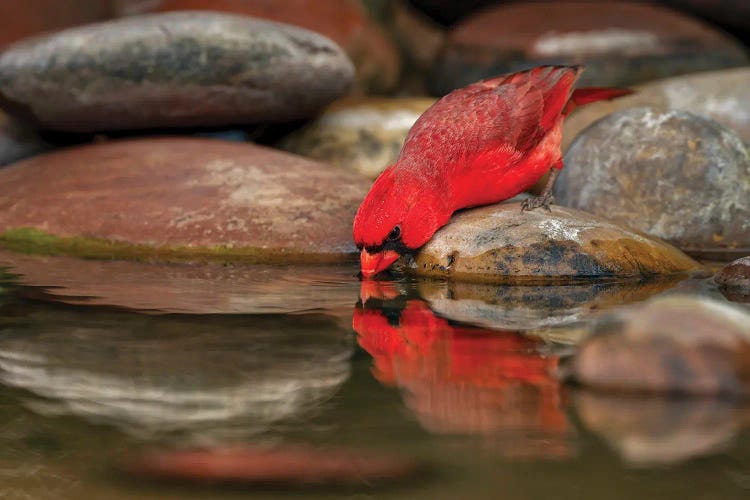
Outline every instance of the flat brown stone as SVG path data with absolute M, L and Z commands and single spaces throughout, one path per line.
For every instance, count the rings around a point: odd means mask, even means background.
M 520 203 L 506 203 L 465 211 L 455 215 L 447 225 L 440 229 L 420 251 L 410 268 L 419 275 L 441 276 L 470 281 L 518 283 L 568 281 L 582 279 L 617 277 L 641 277 L 685 272 L 698 269 L 700 265 L 669 244 L 641 233 L 619 226 L 599 217 L 574 209 L 553 205 L 550 212 L 542 209 L 521 213 Z
M 441 95 L 480 79 L 541 64 L 560 64 L 583 63 L 587 68 L 578 83 L 582 86 L 627 86 L 679 74 L 746 65 L 748 60 L 741 45 L 729 36 L 698 20 L 667 8 L 631 2 L 546 1 L 541 2 L 501 4 L 479 12 L 458 23 L 451 32 L 442 59 L 437 62 L 430 89 Z
M 283 152 L 247 144 L 206 139 L 158 138 L 109 142 L 62 150 L 23 161 L 0 171 L 0 229 L 2 246 L 26 252 L 62 253 L 86 257 L 173 260 L 201 260 L 266 262 L 341 261 L 356 251 L 351 238 L 351 220 L 370 183 L 365 178 Z

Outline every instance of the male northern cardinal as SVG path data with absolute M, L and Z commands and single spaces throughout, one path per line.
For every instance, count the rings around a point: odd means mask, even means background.
M 414 252 L 426 243 L 439 228 L 446 224 L 455 210 L 500 202 L 529 189 L 551 169 L 551 175 L 540 196 L 525 200 L 521 209 L 530 210 L 542 206 L 549 209 L 552 187 L 562 165 L 561 143 L 563 118 L 580 105 L 630 94 L 631 90 L 598 88 L 571 89 L 584 68 L 580 66 L 541 66 L 533 69 L 480 81 L 446 95 L 423 113 L 410 130 L 397 161 L 382 172 L 359 208 L 354 220 L 353 237 L 361 253 L 361 272 L 364 277 L 370 277 L 387 268 L 403 254 Z

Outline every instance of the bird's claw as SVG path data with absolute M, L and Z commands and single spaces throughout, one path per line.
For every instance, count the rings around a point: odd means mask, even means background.
M 524 200 L 521 204 L 521 212 L 527 211 L 531 211 L 537 208 L 542 207 L 549 212 L 551 212 L 550 206 L 554 201 L 554 196 L 547 194 L 548 195 L 537 196 L 528 198 Z

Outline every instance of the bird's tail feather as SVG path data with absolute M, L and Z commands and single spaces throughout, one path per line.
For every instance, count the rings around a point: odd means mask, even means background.
M 563 111 L 563 115 L 568 115 L 575 109 L 584 105 L 604 100 L 609 100 L 628 95 L 633 94 L 633 90 L 628 89 L 608 88 L 591 87 L 585 88 L 575 89 L 572 94 Z

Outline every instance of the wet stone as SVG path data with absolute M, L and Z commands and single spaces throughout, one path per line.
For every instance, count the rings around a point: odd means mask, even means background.
M 399 80 L 399 53 L 384 32 L 368 14 L 361 0 L 316 0 L 312 3 L 308 0 L 284 0 L 283 8 L 279 8 L 279 0 L 160 0 L 145 2 L 137 0 L 119 0 L 118 10 L 122 14 L 129 15 L 150 12 L 166 12 L 188 10 L 209 10 L 264 19 L 296 26 L 310 30 L 331 39 L 347 53 L 356 66 L 355 89 L 358 93 L 374 92 L 379 93 L 391 91 Z
M 559 203 L 605 216 L 617 223 L 626 224 L 654 236 L 670 241 L 685 251 L 698 256 L 723 258 L 750 254 L 750 152 L 738 135 L 713 121 L 684 111 L 660 111 L 649 108 L 637 108 L 612 114 L 596 123 L 582 133 L 570 148 L 564 158 L 565 166 L 558 180 L 555 193 Z
M 480 79 L 543 64 L 560 64 L 583 63 L 588 67 L 579 81 L 582 86 L 627 86 L 680 74 L 746 65 L 749 61 L 741 45 L 727 35 L 698 20 L 665 8 L 629 2 L 573 2 L 564 1 L 503 4 L 480 12 L 460 22 L 451 32 L 442 59 L 436 63 L 431 89 L 440 95 Z
M 440 276 L 470 281 L 509 283 L 544 283 L 608 277 L 637 277 L 681 273 L 699 268 L 699 264 L 665 242 L 614 224 L 597 216 L 569 208 L 553 205 L 550 212 L 540 209 L 529 212 L 521 212 L 519 203 L 506 203 L 461 212 L 435 234 L 410 263 L 409 268 L 419 275 Z
M 361 173 L 373 179 L 379 175 L 381 171 L 397 159 L 410 128 L 419 117 L 436 100 L 429 98 L 368 98 L 364 99 L 348 99 L 334 104 L 320 117 L 300 130 L 293 133 L 282 140 L 280 147 L 288 151 Z
M 742 137 L 746 144 L 750 144 L 750 109 L 746 104 L 750 99 L 750 68 L 744 67 L 717 71 L 713 71 L 664 79 L 637 87 L 635 94 L 609 101 L 602 101 L 579 108 L 565 120 L 563 134 L 563 147 L 565 151 L 580 132 L 593 123 L 611 113 L 630 108 L 648 106 L 662 111 L 673 110 L 686 111 L 709 118 L 735 131 Z
M 47 150 L 51 148 L 51 145 L 44 141 L 33 127 L 18 121 L 1 112 L 0 113 L 0 167 Z
M 623 310 L 601 319 L 584 342 L 570 364 L 570 377 L 582 385 L 602 390 L 635 392 L 672 393 L 703 395 L 750 395 L 750 312 L 738 306 L 698 296 L 673 295 L 660 298 Z
M 728 264 L 719 271 L 714 278 L 715 282 L 721 286 L 734 288 L 734 287 L 747 289 L 750 293 L 750 257 L 743 257 Z
M 71 132 L 167 127 L 219 126 L 249 123 L 281 122 L 309 117 L 346 92 L 353 78 L 353 67 L 344 52 L 332 41 L 318 34 L 288 25 L 216 13 L 179 12 L 140 16 L 79 27 L 18 43 L 0 56 L 0 97 L 6 109 L 32 118 L 46 128 Z
M 66 149 L 20 162 L 0 171 L 0 191 L 7 193 L 0 201 L 0 242 L 5 248 L 26 253 L 53 253 L 84 257 L 171 261 L 175 260 L 266 263 L 337 262 L 350 259 L 356 251 L 351 239 L 351 220 L 370 183 L 366 178 L 296 156 L 253 145 L 206 139 L 157 138 L 116 141 Z

